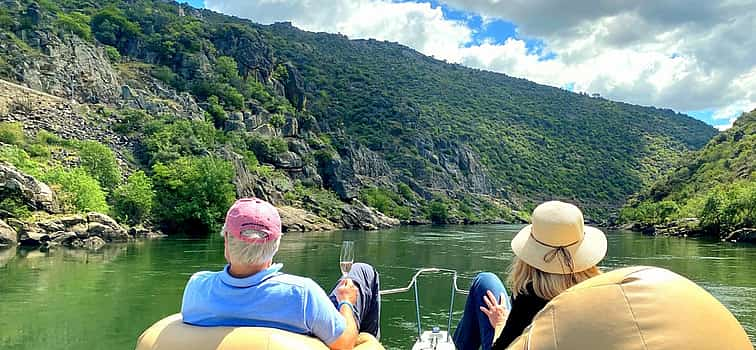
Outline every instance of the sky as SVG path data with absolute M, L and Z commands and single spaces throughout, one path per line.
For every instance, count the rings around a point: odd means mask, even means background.
M 756 0 L 659 0 L 649 1 L 627 0 L 188 0 L 191 5 L 241 17 L 265 24 L 287 21 L 304 30 L 345 34 L 353 39 L 368 38 L 397 42 L 439 59 L 471 67 L 494 71 L 577 92 L 598 93 L 604 97 L 629 103 L 667 108 L 688 114 L 722 130 L 727 129 L 742 112 L 756 110 Z

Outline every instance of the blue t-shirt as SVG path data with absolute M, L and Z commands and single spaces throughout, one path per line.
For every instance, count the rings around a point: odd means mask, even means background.
M 301 334 L 314 335 L 327 344 L 331 344 L 340 337 L 346 327 L 345 320 L 320 286 L 310 279 L 279 272 L 282 264 L 276 264 L 265 270 L 245 278 L 234 278 L 228 272 L 228 264 L 223 271 L 213 272 L 205 271 L 194 274 L 189 281 L 184 292 L 182 304 L 182 316 L 185 323 L 201 326 L 247 326 L 276 328 Z

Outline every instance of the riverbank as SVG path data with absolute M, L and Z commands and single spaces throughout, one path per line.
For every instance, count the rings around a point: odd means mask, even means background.
M 686 218 L 662 224 L 656 224 L 636 222 L 622 225 L 615 228 L 637 232 L 647 236 L 693 237 L 701 237 L 717 239 L 723 242 L 756 244 L 756 229 L 752 228 L 740 228 L 724 232 L 715 232 L 701 228 L 700 219 L 694 218 Z

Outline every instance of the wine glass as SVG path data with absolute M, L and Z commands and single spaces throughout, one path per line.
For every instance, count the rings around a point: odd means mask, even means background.
M 354 241 L 343 241 L 342 244 L 340 258 L 340 268 L 343 276 L 346 277 L 350 271 L 354 261 Z

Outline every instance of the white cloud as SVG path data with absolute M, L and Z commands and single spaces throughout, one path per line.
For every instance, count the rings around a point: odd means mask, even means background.
M 395 2 L 388 0 L 206 0 L 206 6 L 211 9 L 248 18 L 261 23 L 288 21 L 305 30 L 341 33 L 353 38 L 371 38 L 398 42 L 438 58 L 474 67 L 496 71 L 554 86 L 573 86 L 574 91 L 597 92 L 609 98 L 645 105 L 654 105 L 683 111 L 709 109 L 728 121 L 743 111 L 756 106 L 756 57 L 752 51 L 756 44 L 756 4 L 752 1 L 731 0 L 722 2 L 700 1 L 693 3 L 665 0 L 651 2 L 574 0 L 560 2 L 541 0 L 443 0 L 450 6 L 479 14 L 486 23 L 498 18 L 518 24 L 518 37 L 541 39 L 545 44 L 544 53 L 556 53 L 556 59 L 545 60 L 528 50 L 524 39 L 510 38 L 502 43 L 486 42 L 470 46 L 474 30 L 462 22 L 444 18 L 442 11 L 426 2 Z

